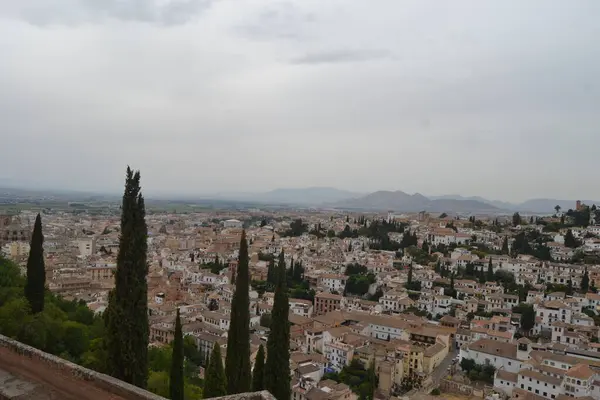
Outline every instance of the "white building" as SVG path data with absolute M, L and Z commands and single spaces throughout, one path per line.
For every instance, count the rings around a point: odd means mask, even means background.
M 243 227 L 243 223 L 240 221 L 236 219 L 228 219 L 230 220 L 223 221 L 223 224 L 224 228 L 241 228 Z
M 318 286 L 329 289 L 329 291 L 335 291 L 341 294 L 344 291 L 347 279 L 346 275 L 336 274 L 323 274 L 318 277 Z
M 96 239 L 94 238 L 82 238 L 77 241 L 79 252 L 81 256 L 88 257 L 96 253 Z

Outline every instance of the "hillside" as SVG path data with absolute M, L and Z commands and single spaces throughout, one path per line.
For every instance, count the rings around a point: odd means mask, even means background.
M 491 212 L 500 211 L 500 209 L 490 204 L 475 200 L 464 200 L 440 198 L 441 199 L 430 199 L 418 193 L 411 195 L 401 191 L 379 191 L 354 199 L 345 200 L 329 205 L 337 208 L 371 210 L 389 210 L 403 212 L 433 211 L 438 212 Z

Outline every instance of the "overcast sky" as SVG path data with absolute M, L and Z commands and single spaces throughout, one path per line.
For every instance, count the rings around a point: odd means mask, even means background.
M 600 199 L 600 0 L 568 0 L 429 1 L 425 0 L 0 0 L 0 183 L 117 192 L 122 188 L 126 164 L 141 170 L 145 193 L 209 193 L 223 191 L 260 191 L 283 187 L 329 186 L 363 192 L 385 189 L 436 195 L 457 193 L 513 201 L 537 197 Z

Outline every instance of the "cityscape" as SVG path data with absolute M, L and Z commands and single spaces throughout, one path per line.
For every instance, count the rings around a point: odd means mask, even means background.
M 600 295 L 595 283 L 600 281 L 600 209 L 577 200 L 566 210 L 557 204 L 546 213 L 495 212 L 488 214 L 353 211 L 254 203 L 236 208 L 217 200 L 200 205 L 173 201 L 146 209 L 138 173 L 128 169 L 122 202 L 92 199 L 71 201 L 48 194 L 24 198 L 22 192 L 5 189 L 0 220 L 1 263 L 0 334 L 100 373 L 108 374 L 167 398 L 199 399 L 266 390 L 277 398 L 303 399 L 490 398 L 598 398 Z M 29 381 L 9 366 L 2 372 L 21 382 Z M 7 391 L 28 395 L 9 385 Z M 29 390 L 43 390 L 33 382 Z
M 0 3 L 0 400 L 600 400 L 600 187 L 597 183 L 600 116 L 600 2 L 596 0 L 218 0 L 16 0 Z

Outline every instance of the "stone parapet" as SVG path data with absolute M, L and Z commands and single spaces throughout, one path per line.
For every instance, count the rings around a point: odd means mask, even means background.
M 66 400 L 80 399 L 143 400 L 167 400 L 162 397 L 107 375 L 96 372 L 14 340 L 0 334 L 0 369 L 20 380 L 30 383 L 31 391 L 36 393 L 44 391 L 48 394 L 48 398 L 58 398 Z M 0 397 L 11 398 L 2 393 L 3 388 L 0 382 Z M 17 398 L 31 398 L 25 395 Z

